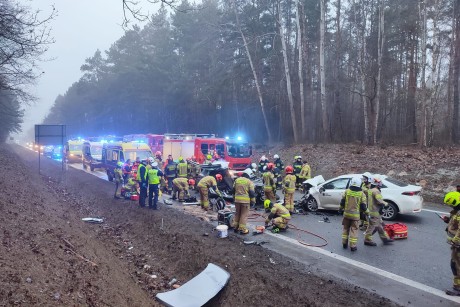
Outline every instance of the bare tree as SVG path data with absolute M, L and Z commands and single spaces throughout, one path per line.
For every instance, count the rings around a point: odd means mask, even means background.
M 330 138 L 330 133 L 326 101 L 325 76 L 324 54 L 325 52 L 324 42 L 325 38 L 325 32 L 326 4 L 327 6 L 326 0 L 320 0 L 320 43 L 319 54 L 320 68 L 319 66 L 320 74 L 321 102 L 322 112 L 322 119 L 323 135 L 325 140 L 328 141 Z
M 300 21 L 301 19 L 300 14 L 301 16 L 301 10 L 299 0 L 296 0 L 296 13 L 297 35 L 297 42 L 299 58 L 298 65 L 299 88 L 300 94 L 300 99 L 301 115 L 300 113 L 301 120 L 302 138 L 305 139 L 306 135 L 305 109 L 304 87 L 303 70 L 303 61 L 304 53 L 303 49 L 302 30 Z
M 54 6 L 49 16 L 43 19 L 38 18 L 39 12 L 32 12 L 30 7 L 24 6 L 17 3 L 5 0 L 0 0 L 0 40 L 2 43 L 0 45 L 0 90 L 8 92 L 16 96 L 18 102 L 27 103 L 35 99 L 28 91 L 27 87 L 35 82 L 38 77 L 42 74 L 38 69 L 38 63 L 50 44 L 54 42 L 50 35 L 50 30 L 49 23 L 55 16 Z

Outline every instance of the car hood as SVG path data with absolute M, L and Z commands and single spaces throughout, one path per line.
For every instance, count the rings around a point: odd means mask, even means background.
M 322 175 L 317 175 L 319 176 L 314 176 L 316 177 L 304 181 L 303 184 L 308 184 L 315 187 L 319 185 L 320 184 L 325 182 L 325 180 Z

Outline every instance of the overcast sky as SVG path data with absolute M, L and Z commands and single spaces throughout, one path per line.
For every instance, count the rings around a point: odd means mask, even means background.
M 41 63 L 41 67 L 44 74 L 37 83 L 34 93 L 38 98 L 38 102 L 33 107 L 27 107 L 23 127 L 23 132 L 27 132 L 34 125 L 41 122 L 59 94 L 64 94 L 69 87 L 81 77 L 80 66 L 84 63 L 85 59 L 92 56 L 97 49 L 105 52 L 124 32 L 121 26 L 123 19 L 122 0 L 19 0 L 20 2 L 33 8 L 42 11 L 43 16 L 49 15 L 53 5 L 58 12 L 57 17 L 52 22 L 52 35 L 56 42 L 50 46 L 45 58 L 54 60 Z M 152 4 L 144 3 L 143 7 L 151 13 L 156 9 Z

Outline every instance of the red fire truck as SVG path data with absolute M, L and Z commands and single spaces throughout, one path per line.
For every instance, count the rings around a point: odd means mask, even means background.
M 217 153 L 219 157 L 229 163 L 229 168 L 236 170 L 244 170 L 251 162 L 252 149 L 247 142 L 237 139 L 218 138 L 213 134 L 165 134 L 163 141 L 163 156 L 166 157 L 171 154 L 175 160 L 176 159 L 181 156 L 187 159 L 195 155 L 197 162 L 202 163 L 206 160 L 206 155 L 210 154 L 213 155 Z

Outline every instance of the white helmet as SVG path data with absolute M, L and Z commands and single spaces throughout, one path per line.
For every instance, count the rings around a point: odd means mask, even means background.
M 368 172 L 366 172 L 362 174 L 362 176 L 368 179 L 368 182 L 371 177 L 372 177 L 372 174 Z
M 154 162 L 154 158 L 153 157 L 149 157 L 148 160 L 150 164 Z
M 362 181 L 360 177 L 353 177 L 352 179 L 351 177 L 350 186 L 350 187 L 353 186 L 357 187 L 361 187 L 361 183 Z
M 252 167 L 250 168 L 257 169 L 257 164 L 256 163 L 252 163 L 251 166 Z
M 272 157 L 275 159 L 279 159 L 279 155 L 277 154 L 276 154 Z
M 158 162 L 155 161 L 152 163 L 151 164 L 153 168 L 157 168 L 158 166 Z
M 260 161 L 265 161 L 266 160 L 266 156 L 264 154 L 262 157 L 261 155 Z

